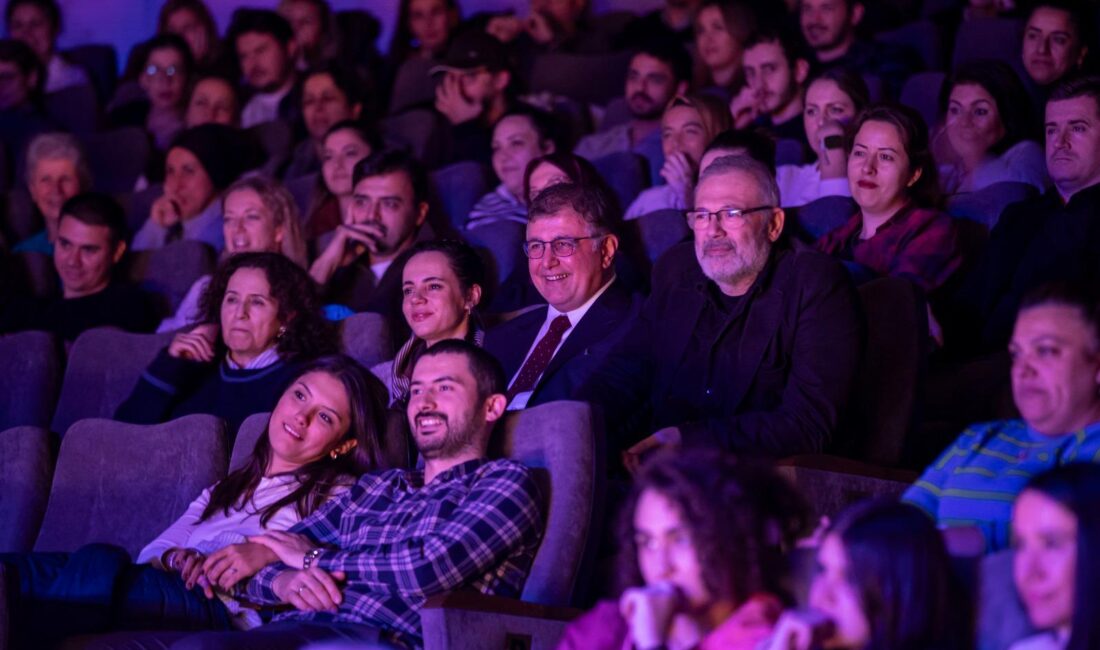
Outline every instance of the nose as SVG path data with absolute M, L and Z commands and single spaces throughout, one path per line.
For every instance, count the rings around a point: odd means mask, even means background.
M 1064 149 L 1070 147 L 1069 133 L 1069 129 L 1059 127 L 1052 136 L 1053 138 L 1053 143 L 1056 149 Z
M 863 173 L 867 175 L 873 175 L 876 170 L 876 166 L 875 157 L 872 155 L 866 155 L 863 160 L 862 169 Z
M 1036 371 L 1029 358 L 1022 354 L 1013 361 L 1011 370 L 1013 378 L 1024 379 L 1032 378 L 1036 375 Z
M 1039 41 L 1039 46 L 1038 50 L 1040 54 L 1049 55 L 1051 51 L 1050 42 L 1050 38 L 1040 38 Z
M 410 296 L 410 301 L 414 304 L 423 304 L 427 301 L 423 293 L 420 289 L 414 289 Z

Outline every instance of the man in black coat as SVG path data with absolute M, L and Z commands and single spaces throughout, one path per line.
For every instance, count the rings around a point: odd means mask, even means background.
M 661 446 L 709 445 L 743 453 L 774 457 L 823 451 L 846 405 L 860 356 L 862 321 L 853 284 L 839 262 L 816 252 L 796 252 L 775 247 L 785 221 L 775 181 L 766 167 L 748 157 L 728 156 L 711 163 L 700 178 L 688 220 L 694 232 L 694 244 L 682 244 L 670 250 L 655 266 L 653 292 L 631 330 L 577 395 L 602 407 L 615 447 L 624 450 L 626 467 L 635 469 L 644 454 Z M 648 403 L 652 421 L 639 424 L 638 415 Z
M 532 283 L 548 304 L 527 312 L 488 331 L 485 348 L 500 360 L 509 380 L 509 409 L 519 409 L 558 399 L 567 399 L 627 329 L 627 325 L 640 310 L 641 302 L 615 278 L 613 263 L 619 240 L 611 231 L 608 197 L 598 188 L 562 183 L 539 194 L 530 207 L 525 247 Z

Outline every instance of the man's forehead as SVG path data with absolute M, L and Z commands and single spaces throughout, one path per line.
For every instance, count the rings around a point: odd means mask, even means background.
M 1045 122 L 1051 122 L 1084 119 L 1094 120 L 1100 117 L 1100 102 L 1090 96 L 1081 96 L 1062 100 L 1054 100 L 1047 103 L 1045 114 Z
M 414 368 L 412 378 L 414 382 L 428 383 L 448 379 L 464 384 L 471 383 L 473 379 L 467 359 L 464 355 L 448 353 L 444 353 L 421 357 Z
M 537 217 L 529 222 L 527 230 L 528 236 L 546 235 L 571 236 L 582 236 L 588 232 L 588 225 L 582 216 L 569 206 L 565 206 L 552 214 Z
M 59 223 L 59 235 L 77 244 L 105 244 L 110 238 L 110 231 L 108 226 L 87 224 L 72 216 L 62 214 Z
M 360 180 L 354 189 L 354 193 L 366 195 L 378 195 L 411 194 L 411 183 L 407 175 L 402 170 L 388 173 L 368 176 Z
M 639 53 L 632 58 L 630 65 L 630 70 L 642 73 L 651 73 L 656 72 L 670 74 L 672 69 L 669 64 L 653 56 L 643 53 Z
M 695 201 L 697 205 L 701 203 L 730 204 L 738 204 L 744 202 L 752 202 L 755 207 L 762 200 L 763 191 L 758 185 L 754 176 L 746 171 L 738 170 L 730 170 L 721 172 L 708 174 L 699 182 L 695 194 Z

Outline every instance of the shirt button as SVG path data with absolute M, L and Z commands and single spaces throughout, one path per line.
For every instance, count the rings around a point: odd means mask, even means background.
M 709 396 L 710 395 L 712 394 L 712 390 L 708 388 L 708 389 L 705 390 L 705 394 Z

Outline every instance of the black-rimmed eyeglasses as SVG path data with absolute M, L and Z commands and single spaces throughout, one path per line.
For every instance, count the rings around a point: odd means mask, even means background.
M 557 238 L 551 241 L 533 240 L 527 240 L 523 245 L 523 249 L 527 257 L 531 259 L 541 259 L 545 254 L 548 244 L 556 257 L 567 257 L 574 254 L 580 241 L 590 239 L 601 239 L 607 235 L 593 235 L 595 236 L 575 237 L 577 238 L 567 237 Z
M 714 211 L 700 210 L 693 210 L 685 211 L 684 215 L 689 226 L 694 229 L 703 229 L 708 227 L 713 218 L 718 218 L 720 225 L 724 228 L 739 228 L 744 222 L 745 216 L 754 212 L 766 210 L 773 210 L 775 206 L 760 206 L 746 209 L 722 209 Z

